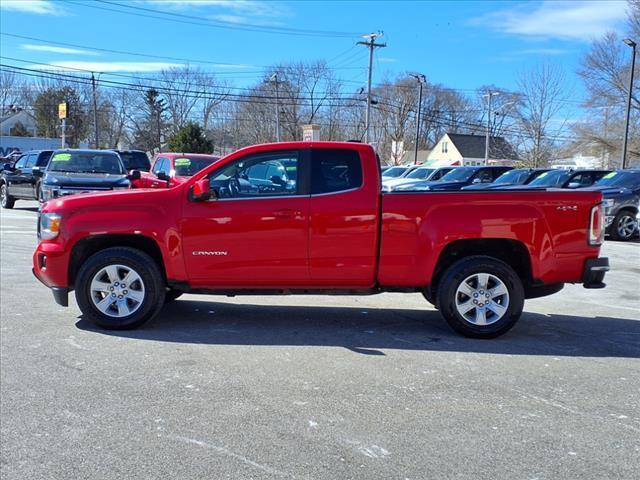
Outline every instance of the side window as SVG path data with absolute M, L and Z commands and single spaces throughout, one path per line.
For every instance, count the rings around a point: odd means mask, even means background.
M 495 180 L 496 179 L 509 170 L 497 169 L 495 169 L 491 171 L 491 181 Z
M 354 150 L 338 149 L 313 149 L 312 154 L 311 179 L 311 193 L 316 194 L 329 193 L 343 191 L 358 188 L 362 185 L 362 168 L 360 158 L 358 152 Z
M 156 175 L 160 172 L 162 171 L 166 173 L 168 169 L 166 167 L 167 163 L 167 159 L 161 157 L 156 160 L 156 161 L 154 165 L 152 173 Z
M 25 168 L 27 161 L 28 157 L 27 155 L 23 155 L 16 161 L 15 166 L 16 169 L 21 169 Z
M 219 198 L 239 198 L 262 197 L 297 195 L 298 187 L 295 174 L 298 168 L 299 154 L 297 150 L 295 151 L 277 152 L 253 155 L 241 158 L 221 169 L 216 170 L 209 175 L 211 189 L 217 192 Z M 295 175 L 286 175 L 290 170 Z
M 490 170 L 480 170 L 475 176 L 475 178 L 480 180 L 481 183 L 487 183 L 492 181 L 493 180 L 492 173 Z
M 578 175 L 577 175 L 572 179 L 571 179 L 570 183 L 576 183 L 580 185 L 581 186 L 587 186 L 591 185 L 592 181 L 592 179 L 591 174 L 587 173 L 582 173 Z
M 25 163 L 25 168 L 29 169 L 35 166 L 37 158 L 37 154 L 29 154 L 27 160 L 26 165 Z
M 44 153 L 40 153 L 36 162 L 36 165 L 42 167 L 46 167 L 52 155 L 52 152 L 42 152 Z

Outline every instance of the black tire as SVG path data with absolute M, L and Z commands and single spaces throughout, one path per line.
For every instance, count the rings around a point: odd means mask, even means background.
M 35 200 L 39 200 L 37 201 L 41 202 L 41 183 L 42 182 L 38 181 L 35 186 L 35 190 L 34 188 L 35 194 Z
M 7 185 L 3 182 L 0 186 L 0 203 L 1 207 L 7 209 L 11 209 L 14 207 L 16 199 L 10 195 L 8 193 Z
M 610 227 L 610 235 L 613 240 L 622 241 L 630 241 L 634 236 L 636 229 L 626 229 L 622 228 L 622 224 L 635 224 L 635 215 L 632 211 L 626 210 L 622 210 L 617 213 Z
M 439 283 L 437 294 L 438 309 L 449 325 L 457 332 L 467 337 L 484 339 L 495 338 L 505 333 L 513 327 L 520 318 L 524 305 L 524 291 L 522 283 L 518 275 L 508 264 L 489 256 L 471 256 L 462 259 L 455 263 L 445 271 Z M 508 303 L 502 316 L 492 323 L 480 325 L 471 322 L 461 314 L 456 306 L 456 300 L 462 301 L 466 296 L 457 292 L 464 281 L 475 274 L 487 273 L 502 282 L 508 293 L 508 297 L 501 297 L 500 302 Z M 485 310 L 490 315 L 499 316 L 492 311 Z M 474 301 L 470 296 L 468 301 Z M 487 301 L 480 297 L 480 301 Z M 472 307 L 474 312 L 477 307 Z
M 166 286 L 160 269 L 154 260 L 144 252 L 133 248 L 125 247 L 114 247 L 97 252 L 84 262 L 78 273 L 75 284 L 76 300 L 85 318 L 91 322 L 103 328 L 117 330 L 133 329 L 138 327 L 155 316 L 161 309 L 164 304 Z M 122 265 L 133 269 L 140 277 L 144 285 L 144 297 L 140 304 L 139 308 L 130 315 L 121 317 L 112 317 L 100 311 L 95 305 L 91 297 L 91 283 L 94 277 L 100 270 L 109 265 Z
M 169 303 L 174 301 L 184 294 L 182 293 L 185 293 L 179 290 L 171 289 L 165 292 L 165 298 L 164 303 Z

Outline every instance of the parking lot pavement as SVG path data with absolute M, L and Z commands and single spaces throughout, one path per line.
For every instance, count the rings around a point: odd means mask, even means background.
M 453 334 L 439 316 L 419 295 L 386 294 L 370 297 L 255 297 L 233 298 L 185 295 L 142 330 L 126 332 L 99 331 L 83 321 L 73 300 L 69 309 L 56 306 L 49 291 L 35 280 L 30 271 L 35 238 L 35 204 L 19 201 L 14 211 L 3 210 L 0 217 L 1 345 L 1 475 L 3 479 L 242 478 L 384 479 L 507 478 L 569 479 L 640 478 L 640 244 L 607 242 L 602 250 L 613 264 L 605 291 L 569 286 L 553 297 L 528 301 L 522 321 L 506 336 L 490 341 L 469 340 Z

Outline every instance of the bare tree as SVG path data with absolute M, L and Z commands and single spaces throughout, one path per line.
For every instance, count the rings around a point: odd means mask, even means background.
M 517 81 L 521 94 L 520 128 L 523 139 L 522 148 L 525 163 L 535 167 L 546 165 L 553 155 L 554 138 L 564 128 L 564 120 L 560 125 L 556 122 L 560 120 L 557 116 L 562 108 L 564 93 L 564 75 L 559 66 L 547 62 L 538 65 L 527 71 L 522 72 Z M 553 132 L 549 131 L 554 124 L 559 126 Z

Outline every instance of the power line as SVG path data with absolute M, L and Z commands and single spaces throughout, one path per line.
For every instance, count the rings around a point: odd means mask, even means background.
M 228 22 L 218 20 L 204 19 L 201 17 L 130 5 L 122 4 L 104 0 L 95 0 L 95 3 L 99 3 L 114 6 L 120 8 L 111 8 L 88 3 L 82 3 L 70 0 L 66 2 L 79 6 L 146 18 L 150 18 L 179 23 L 188 24 L 220 29 L 249 31 L 253 32 L 285 35 L 315 37 L 356 37 L 357 33 L 297 29 L 289 27 L 276 27 L 242 23 Z

